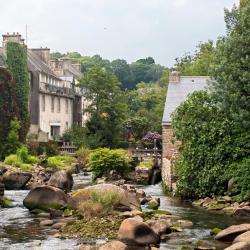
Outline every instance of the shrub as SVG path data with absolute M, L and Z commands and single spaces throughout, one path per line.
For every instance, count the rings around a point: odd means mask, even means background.
M 75 162 L 75 159 L 73 157 L 67 156 L 51 156 L 53 157 L 49 157 L 48 160 L 47 167 L 58 169 L 66 169 L 70 168 L 71 164 Z
M 30 164 L 39 163 L 39 159 L 37 157 L 29 155 L 27 147 L 23 145 L 22 147 L 17 150 L 16 154 L 12 154 L 10 155 L 5 158 L 4 163 L 12 166 L 20 168 L 22 170 L 32 170 L 35 168 Z
M 151 169 L 153 166 L 153 160 L 152 159 L 149 159 L 142 161 L 139 163 L 139 167 L 142 168 L 147 169 Z
M 15 164 L 18 160 L 17 155 L 16 154 L 12 154 L 6 157 L 5 158 L 4 163 L 8 165 L 14 166 Z
M 63 136 L 63 140 L 67 142 L 72 142 L 78 148 L 82 147 L 86 147 L 87 145 L 87 141 L 86 137 L 87 129 L 83 127 L 73 127 L 64 132 Z
M 84 167 L 85 166 L 87 165 L 88 155 L 89 157 L 90 151 L 89 149 L 85 147 L 82 147 L 76 151 L 77 160 L 80 165 Z
M 229 178 L 233 178 L 233 191 L 236 195 L 237 194 L 234 198 L 239 201 L 248 200 L 250 199 L 250 158 L 246 158 L 241 161 L 236 163 L 231 164 L 229 168 L 229 172 L 228 176 Z
M 94 178 L 100 177 L 106 174 L 107 174 L 112 170 L 114 170 L 121 175 L 125 175 L 128 171 L 131 160 L 128 156 L 127 151 L 119 149 L 113 149 L 113 150 L 106 148 L 100 148 L 91 152 L 88 158 L 88 167 L 92 168 Z

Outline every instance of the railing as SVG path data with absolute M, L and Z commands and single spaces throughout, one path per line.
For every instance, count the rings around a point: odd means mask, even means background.
M 62 154 L 73 155 L 77 154 L 75 153 L 76 149 L 76 145 L 75 147 L 74 144 L 70 142 L 63 142 L 63 144 L 60 149 L 61 153 Z
M 42 82 L 40 84 L 40 90 L 48 93 L 52 93 L 62 95 L 73 96 L 74 94 L 74 93 L 73 89 L 64 87 L 62 87 L 50 84 Z

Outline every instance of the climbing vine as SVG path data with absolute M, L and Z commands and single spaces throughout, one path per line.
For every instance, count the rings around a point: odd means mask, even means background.
M 8 68 L 12 74 L 12 75 L 16 82 L 16 85 L 14 86 L 17 102 L 19 109 L 19 113 L 17 116 L 20 121 L 20 125 L 21 127 L 19 132 L 20 140 L 24 143 L 29 127 L 30 123 L 29 112 L 29 78 L 27 62 L 27 53 L 26 49 L 23 45 L 13 42 L 9 42 L 6 46 L 7 60 L 6 60 Z

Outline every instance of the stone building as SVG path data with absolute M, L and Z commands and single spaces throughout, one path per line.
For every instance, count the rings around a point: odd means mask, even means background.
M 174 132 L 171 126 L 171 115 L 174 111 L 182 102 L 186 100 L 187 96 L 195 91 L 204 90 L 208 84 L 208 77 L 204 76 L 182 76 L 177 72 L 175 71 L 170 74 L 169 81 L 168 89 L 166 99 L 162 123 L 162 146 L 163 144 L 162 153 L 162 177 L 163 183 L 167 185 L 170 191 L 174 190 L 176 186 L 175 184 L 177 179 L 174 167 L 173 166 L 173 160 L 180 155 L 177 149 L 178 145 L 182 142 L 174 141 Z
M 79 81 L 82 76 L 81 69 L 81 64 L 73 64 L 71 63 L 69 58 L 66 57 L 55 60 L 51 60 L 49 61 L 49 65 L 52 70 L 58 77 L 64 81 L 71 83 L 74 89 L 75 97 L 74 95 L 73 108 L 73 124 L 77 126 L 84 126 L 86 122 L 89 118 L 89 114 L 85 111 L 89 104 L 89 103 L 84 96 L 84 89 L 78 87 L 78 85 Z
M 29 99 L 30 113 L 30 120 L 31 124 L 28 136 L 41 142 L 46 142 L 46 141 L 59 138 L 63 134 L 65 130 L 69 129 L 73 124 L 75 101 L 78 97 L 82 98 L 83 92 L 79 89 L 76 86 L 78 80 L 81 76 L 80 65 L 72 65 L 68 60 L 62 64 L 59 63 L 58 67 L 53 67 L 53 63 L 49 59 L 50 49 L 46 48 L 40 48 L 38 49 L 27 49 L 28 67 L 30 79 L 30 95 Z M 9 34 L 3 35 L 3 45 L 0 49 L 0 54 L 5 54 L 5 45 L 9 42 L 16 42 L 24 45 L 25 47 L 24 41 L 19 33 Z M 82 106 L 75 108 L 82 112 Z

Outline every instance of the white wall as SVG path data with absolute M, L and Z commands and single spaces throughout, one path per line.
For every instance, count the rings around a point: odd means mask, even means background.
M 57 96 L 48 94 L 44 94 L 40 93 L 39 95 L 40 109 L 40 114 L 39 125 L 40 129 L 44 132 L 49 133 L 49 138 L 52 139 L 50 135 L 51 125 L 52 124 L 60 124 L 60 135 L 62 135 L 67 128 L 66 123 L 68 123 L 68 127 L 69 129 L 72 125 L 73 119 L 73 100 L 69 98 L 60 96 L 61 97 Z M 54 111 L 53 113 L 51 107 L 52 105 L 52 96 L 54 97 Z M 45 112 L 43 109 L 43 94 L 45 97 Z M 60 98 L 60 112 L 58 109 L 58 98 Z M 68 112 L 66 112 L 66 100 L 68 100 Z

